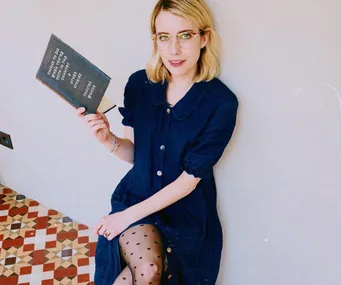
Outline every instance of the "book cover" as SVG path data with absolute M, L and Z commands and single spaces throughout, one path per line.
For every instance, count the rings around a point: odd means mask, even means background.
M 75 50 L 55 35 L 53 33 L 50 38 L 40 66 L 36 75 L 37 79 L 64 99 L 75 108 L 82 107 L 86 108 L 85 114 L 100 112 L 105 113 L 117 106 L 107 98 L 103 96 L 110 82 L 111 78 L 96 66 Z

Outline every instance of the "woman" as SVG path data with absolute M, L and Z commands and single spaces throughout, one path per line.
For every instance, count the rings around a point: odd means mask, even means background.
M 222 231 L 216 208 L 216 190 L 213 167 L 220 158 L 234 131 L 238 105 L 238 100 L 231 90 L 216 78 L 219 72 L 219 57 L 217 37 L 213 27 L 210 11 L 203 0 L 160 0 L 156 5 L 151 18 L 151 31 L 154 45 L 152 57 L 145 70 L 139 70 L 130 76 L 124 91 L 124 107 L 119 109 L 123 117 L 124 138 L 119 138 L 110 132 L 109 121 L 100 113 L 83 116 L 84 108 L 79 108 L 78 115 L 82 116 L 96 138 L 120 159 L 133 164 L 132 168 L 120 182 L 112 195 L 111 201 L 112 211 L 108 216 L 102 218 L 96 227 L 96 231 L 99 235 L 96 251 L 95 285 L 154 284 L 215 284 L 219 269 L 222 246 Z

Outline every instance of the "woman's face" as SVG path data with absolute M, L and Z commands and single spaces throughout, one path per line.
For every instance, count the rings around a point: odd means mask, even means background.
M 191 21 L 173 14 L 169 12 L 161 11 L 155 20 L 156 32 L 156 36 L 155 40 L 157 49 L 165 66 L 173 76 L 193 76 L 196 71 L 201 48 L 205 46 L 207 42 L 207 35 L 202 36 L 199 34 L 199 30 L 196 24 Z

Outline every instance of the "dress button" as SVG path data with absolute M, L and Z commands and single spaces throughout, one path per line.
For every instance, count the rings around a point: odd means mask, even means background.
M 171 279 L 172 278 L 172 274 L 169 274 L 168 277 L 168 279 Z
M 167 113 L 170 114 L 170 112 L 171 112 L 169 108 L 167 108 Z
M 162 176 L 162 171 L 158 170 L 160 171 L 157 171 L 157 175 L 160 176 Z
M 165 150 L 165 146 L 163 145 L 161 145 L 160 148 L 161 150 Z
M 169 246 L 167 249 L 168 254 L 169 253 L 173 252 L 172 251 L 172 250 Z

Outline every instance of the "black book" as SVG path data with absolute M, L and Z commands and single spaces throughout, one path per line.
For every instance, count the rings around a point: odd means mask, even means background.
M 83 56 L 68 45 L 52 33 L 40 66 L 36 75 L 36 78 L 64 99 L 75 108 L 82 107 L 86 109 L 85 114 L 100 112 L 105 113 L 114 108 L 116 104 L 111 103 L 104 95 L 107 88 L 110 82 L 111 78 Z

